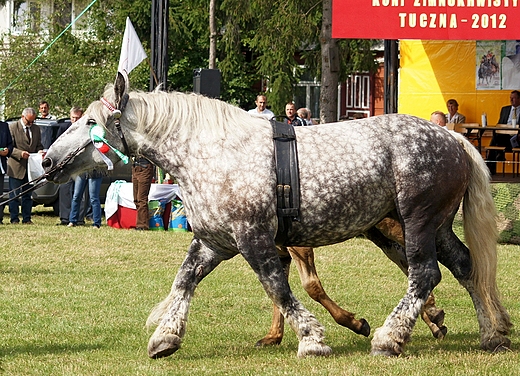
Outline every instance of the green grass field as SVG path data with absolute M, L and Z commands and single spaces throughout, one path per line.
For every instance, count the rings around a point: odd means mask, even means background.
M 267 332 L 271 317 L 271 305 L 254 274 L 242 258 L 238 257 L 222 264 L 199 285 L 191 306 L 187 333 L 181 349 L 171 357 L 157 360 L 148 359 L 146 347 L 151 331 L 143 326 L 152 307 L 167 295 L 191 238 L 189 233 L 145 232 L 112 229 L 104 225 L 98 232 L 89 226 L 72 228 L 54 225 L 58 220 L 47 210 L 36 208 L 32 226 L 0 225 L 1 252 L 0 271 L 0 375 L 322 375 L 516 375 L 520 373 L 519 340 L 515 327 L 512 334 L 512 352 L 489 354 L 479 350 L 478 326 L 470 298 L 444 267 L 443 280 L 435 291 L 438 306 L 445 308 L 448 333 L 443 341 L 434 340 L 424 322 L 417 323 L 412 340 L 403 356 L 395 359 L 369 356 L 371 338 L 361 337 L 336 324 L 324 309 L 308 297 L 302 289 L 295 268 L 291 273 L 291 285 L 295 293 L 326 327 L 326 342 L 333 348 L 333 355 L 327 358 L 297 359 L 298 341 L 288 326 L 282 345 L 271 348 L 255 348 L 253 344 Z M 327 292 L 344 307 L 367 319 L 373 331 L 382 323 L 404 294 L 407 284 L 405 277 L 378 249 L 365 239 L 355 238 L 342 244 L 316 249 L 317 268 Z M 514 323 L 518 325 L 520 316 L 519 282 L 520 278 L 520 246 L 499 245 L 499 286 Z

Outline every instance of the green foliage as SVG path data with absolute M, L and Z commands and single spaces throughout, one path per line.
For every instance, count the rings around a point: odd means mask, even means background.
M 72 105 L 86 106 L 99 97 L 105 85 L 114 79 L 119 58 L 121 42 L 127 15 L 131 20 L 145 49 L 150 56 L 151 0 L 111 0 L 97 1 L 81 20 L 89 31 L 78 35 L 68 31 L 32 65 L 29 65 L 38 55 L 65 27 L 69 21 L 70 1 L 55 0 L 49 33 L 43 32 L 44 28 L 29 28 L 20 35 L 8 35 L 0 47 L 0 91 L 19 76 L 18 81 L 6 92 L 3 117 L 18 116 L 25 106 L 35 106 L 42 98 L 50 102 L 52 114 L 65 116 Z M 320 41 L 322 2 L 313 0 L 217 0 L 216 18 L 218 34 L 217 44 L 217 68 L 222 71 L 221 98 L 244 108 L 251 108 L 263 82 L 269 85 L 268 100 L 275 113 L 283 113 L 285 103 L 293 99 L 294 84 L 298 82 L 303 61 L 317 78 L 321 73 Z M 193 69 L 208 67 L 209 43 L 209 0 L 170 0 L 168 40 L 168 90 L 193 91 Z M 370 51 L 372 41 L 340 40 L 341 71 L 343 76 L 353 71 L 371 70 L 375 66 L 373 55 Z M 148 90 L 150 78 L 149 63 L 142 63 L 129 75 L 133 89 Z M 75 3 L 77 13 L 90 1 Z M 48 0 L 35 0 L 35 4 L 42 2 Z M 31 19 L 32 24 L 39 24 Z

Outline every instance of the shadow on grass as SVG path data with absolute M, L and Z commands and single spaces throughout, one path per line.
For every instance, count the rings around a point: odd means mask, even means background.
M 444 340 L 439 340 L 427 335 L 412 335 L 412 341 L 405 346 L 404 352 L 403 356 L 412 355 L 426 355 L 433 350 L 436 352 L 446 352 L 465 353 L 475 351 L 484 351 L 480 349 L 480 338 L 479 333 L 448 333 Z M 371 350 L 371 344 L 372 334 L 369 339 L 363 338 L 356 340 L 347 345 L 333 346 L 333 352 L 335 356 L 369 355 Z
M 101 349 L 105 347 L 100 344 L 83 344 L 75 345 L 55 344 L 41 345 L 35 344 L 33 345 L 30 344 L 26 345 L 7 347 L 4 346 L 0 347 L 0 360 L 8 356 L 27 355 L 35 356 L 53 354 L 70 354 Z

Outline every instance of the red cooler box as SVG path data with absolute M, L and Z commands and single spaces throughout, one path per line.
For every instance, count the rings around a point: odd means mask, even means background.
M 136 208 L 133 201 L 133 183 L 117 181 L 111 184 L 107 192 L 105 204 L 105 215 L 107 219 L 107 224 L 112 227 L 117 228 L 124 228 L 126 229 L 135 228 L 136 224 Z M 168 203 L 165 209 L 163 218 L 166 229 L 169 222 L 171 200 L 180 196 L 178 185 L 174 184 L 152 184 L 149 195 L 149 201 L 156 200 L 162 200 Z

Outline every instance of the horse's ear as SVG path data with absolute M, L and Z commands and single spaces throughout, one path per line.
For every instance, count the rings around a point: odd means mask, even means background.
M 127 92 L 129 87 L 128 77 L 125 72 L 118 72 L 116 78 L 114 85 L 115 101 L 116 108 L 122 112 L 128 101 L 128 96 Z

